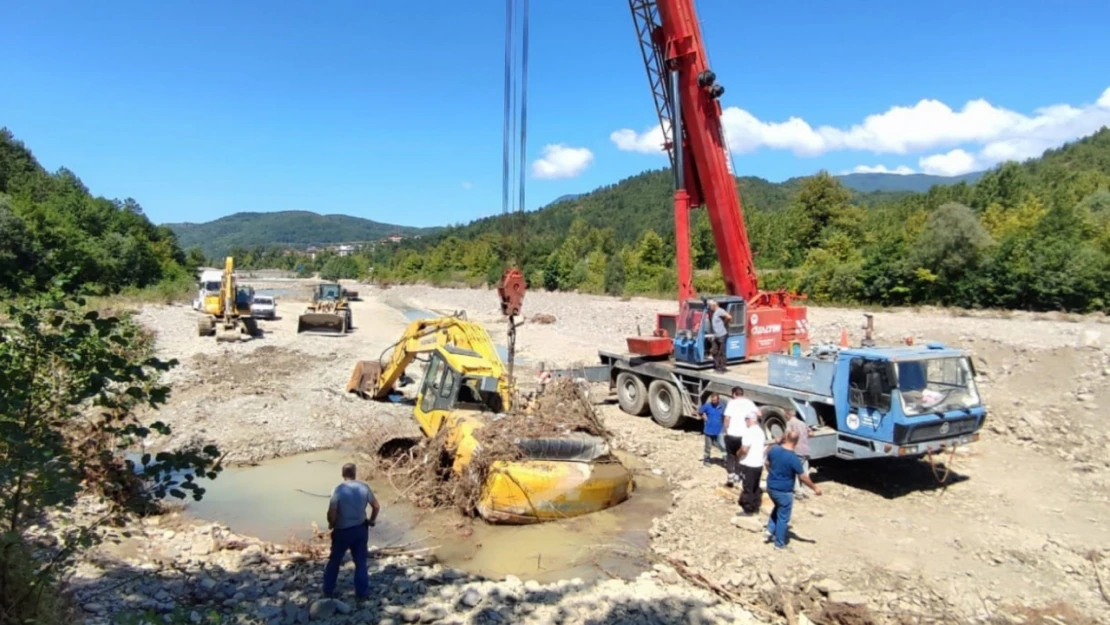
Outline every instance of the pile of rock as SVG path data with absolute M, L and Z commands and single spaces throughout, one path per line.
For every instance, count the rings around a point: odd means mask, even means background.
M 322 543 L 285 546 L 270 544 L 235 534 L 220 524 L 194 525 L 171 519 L 177 525 L 171 529 L 156 518 L 145 521 L 127 541 L 102 549 L 100 555 L 81 564 L 72 580 L 73 595 L 89 623 L 106 625 L 124 615 L 169 615 L 200 625 L 215 621 L 283 625 L 311 623 L 359 624 L 434 623 L 561 623 L 594 622 L 617 623 L 760 623 L 747 611 L 676 579 L 660 580 L 654 571 L 632 581 L 614 580 L 588 583 L 578 579 L 542 584 L 511 577 L 499 582 L 441 566 L 430 556 L 396 554 L 372 548 L 369 600 L 357 602 L 350 589 L 352 570 L 346 564 L 340 574 L 340 598 L 326 599 L 319 594 L 326 559 Z

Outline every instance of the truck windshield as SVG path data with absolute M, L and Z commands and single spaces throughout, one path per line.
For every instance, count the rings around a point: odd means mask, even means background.
M 268 305 L 273 303 L 272 297 L 267 296 L 255 296 L 253 303 L 258 304 Z
M 980 404 L 980 398 L 973 376 L 970 363 L 966 357 L 947 357 L 933 359 L 898 362 L 898 384 L 906 415 L 911 416 L 972 407 Z
M 321 288 L 321 299 L 334 300 L 339 299 L 340 293 L 340 288 L 336 285 L 323 285 Z
M 218 281 L 208 281 L 203 284 L 203 288 L 205 293 L 212 294 L 219 293 L 221 289 L 221 283 Z

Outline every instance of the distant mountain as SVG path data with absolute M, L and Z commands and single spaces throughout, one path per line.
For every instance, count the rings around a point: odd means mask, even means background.
M 562 202 L 574 200 L 583 197 L 587 193 L 576 193 L 572 194 L 566 194 L 558 197 L 550 202 L 547 206 L 551 206 Z
M 198 246 L 210 257 L 220 257 L 236 246 L 246 248 L 280 246 L 303 248 L 308 246 L 377 240 L 395 234 L 406 236 L 430 234 L 439 228 L 418 228 L 394 225 L 346 215 L 322 215 L 307 211 L 283 211 L 266 213 L 252 212 L 238 213 L 205 223 L 180 223 L 164 224 L 175 233 L 182 248 L 187 249 Z
M 987 172 L 981 171 L 950 177 L 921 174 L 865 173 L 856 173 L 837 176 L 843 185 L 856 191 L 866 193 L 877 191 L 900 192 L 927 192 L 933 185 L 951 185 L 963 182 L 971 184 L 979 180 Z

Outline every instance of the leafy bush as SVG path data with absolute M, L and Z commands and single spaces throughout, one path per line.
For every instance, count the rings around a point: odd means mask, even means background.
M 164 404 L 170 390 L 159 383 L 160 374 L 178 363 L 152 358 L 152 337 L 129 319 L 82 311 L 84 299 L 66 297 L 60 282 L 44 293 L 9 304 L 5 315 L 11 323 L 0 327 L 0 540 L 3 546 L 0 592 L 0 608 L 4 623 L 17 616 L 25 622 L 47 622 L 55 606 L 49 599 L 59 575 L 73 564 L 75 556 L 98 541 L 102 527 L 120 522 L 128 513 L 150 513 L 164 497 L 200 499 L 205 491 L 198 481 L 218 477 L 220 452 L 216 447 L 197 442 L 175 452 L 142 453 L 144 441 L 154 433 L 169 436 L 170 428 L 162 422 L 144 423 L 139 414 Z M 92 497 L 107 505 L 104 515 L 85 522 L 72 511 L 80 497 Z M 56 540 L 31 539 L 28 530 L 35 525 L 51 528 Z M 69 523 L 55 526 L 56 513 Z M 133 461 L 126 454 L 137 451 L 140 455 Z

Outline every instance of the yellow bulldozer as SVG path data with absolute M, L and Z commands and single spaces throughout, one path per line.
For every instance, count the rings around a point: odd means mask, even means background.
M 307 332 L 316 332 L 346 334 L 352 327 L 352 313 L 347 295 L 339 283 L 323 283 L 315 285 L 312 299 L 305 312 L 298 319 L 298 333 Z
M 414 321 L 408 327 L 387 360 L 357 362 L 346 389 L 368 399 L 387 399 L 397 383 L 409 383 L 404 370 L 419 356 L 426 364 L 414 408 L 414 423 L 381 434 L 372 444 L 378 454 L 417 442 L 421 436 L 433 438 L 444 432 L 447 448 L 454 453 L 451 471 L 461 476 L 468 465 L 484 452 L 477 434 L 493 420 L 504 418 L 512 407 L 513 394 L 505 367 L 486 329 L 459 313 L 453 316 Z M 576 433 L 535 438 L 519 437 L 512 441 L 519 449 L 512 460 L 493 460 L 478 498 L 477 513 L 488 522 L 500 524 L 524 524 L 573 517 L 609 508 L 627 499 L 633 487 L 632 473 L 612 454 L 607 441 L 598 436 Z
M 198 320 L 198 336 L 215 336 L 218 342 L 239 341 L 245 335 L 250 337 L 257 336 L 259 331 L 256 320 L 251 317 L 251 296 L 254 290 L 237 284 L 234 274 L 234 258 L 229 256 L 225 258 L 225 266 L 217 281 L 215 275 L 202 277 L 203 296 L 201 306 L 202 315 Z

